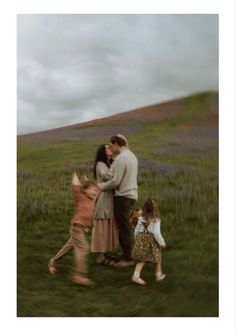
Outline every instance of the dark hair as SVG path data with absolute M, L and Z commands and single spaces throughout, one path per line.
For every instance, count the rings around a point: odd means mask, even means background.
M 110 142 L 113 144 L 117 143 L 119 146 L 126 146 L 127 143 L 126 142 L 124 139 L 118 136 L 113 136 L 110 138 Z
M 98 162 L 104 162 L 110 169 L 110 164 L 111 164 L 113 160 L 112 159 L 109 161 L 106 154 L 106 145 L 108 144 L 105 144 L 101 145 L 98 149 L 96 153 L 96 155 L 94 163 L 93 171 L 95 179 L 97 178 L 96 173 L 96 166 Z
M 149 198 L 149 200 L 148 198 L 144 204 L 143 209 L 143 217 L 146 218 L 152 218 L 157 219 L 155 218 L 160 218 L 160 216 L 158 208 L 154 201 Z

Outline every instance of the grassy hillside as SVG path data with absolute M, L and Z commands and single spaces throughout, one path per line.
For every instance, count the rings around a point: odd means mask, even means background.
M 153 317 L 218 316 L 218 94 L 206 93 L 150 107 L 87 123 L 31 135 L 19 136 L 18 141 L 17 230 L 17 252 L 18 316 L 69 316 L 134 317 L 138 316 Z M 119 132 L 127 136 L 131 148 L 139 159 L 139 199 L 135 206 L 140 207 L 147 197 L 155 198 L 159 204 L 162 222 L 162 232 L 169 247 L 163 252 L 163 270 L 168 276 L 163 282 L 156 284 L 154 278 L 153 267 L 150 263 L 144 267 L 143 277 L 147 282 L 147 287 L 140 287 L 130 283 L 133 268 L 116 269 L 109 267 L 97 266 L 94 261 L 94 256 L 90 254 L 90 275 L 99 285 L 90 289 L 72 284 L 69 279 L 73 263 L 73 252 L 59 262 L 59 273 L 52 277 L 47 270 L 47 263 L 67 239 L 70 220 L 73 213 L 73 204 L 70 184 L 72 172 L 92 176 L 92 164 L 97 147 L 108 140 L 110 136 Z

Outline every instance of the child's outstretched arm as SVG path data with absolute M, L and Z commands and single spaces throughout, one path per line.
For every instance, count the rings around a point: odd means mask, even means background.
M 74 197 L 74 201 L 75 205 L 76 205 L 79 198 L 81 187 L 81 183 L 76 173 L 77 172 L 74 172 L 72 178 L 72 183 L 71 181 L 73 195 Z
M 81 183 L 76 173 L 77 172 L 74 172 L 72 178 L 72 185 L 79 185 L 80 187 Z

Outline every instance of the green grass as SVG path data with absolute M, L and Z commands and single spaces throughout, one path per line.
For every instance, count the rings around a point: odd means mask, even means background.
M 73 267 L 73 253 L 68 254 L 62 261 L 58 262 L 58 273 L 53 276 L 48 273 L 47 263 L 68 238 L 70 221 L 74 209 L 70 185 L 72 172 L 75 170 L 80 174 L 92 175 L 93 158 L 98 145 L 104 142 L 106 137 L 92 138 L 79 142 L 60 142 L 30 143 L 19 139 L 18 144 L 17 223 L 17 316 L 30 317 L 74 317 L 78 316 L 107 317 L 211 317 L 218 316 L 218 129 L 216 124 L 203 122 L 200 126 L 194 125 L 194 121 L 201 115 L 208 112 L 208 106 L 212 99 L 212 94 L 199 98 L 195 97 L 186 100 L 184 112 L 171 121 L 165 121 L 144 126 L 138 131 L 127 134 L 131 148 L 139 159 L 139 199 L 135 206 L 140 207 L 148 197 L 156 199 L 159 204 L 162 222 L 162 232 L 168 245 L 167 249 L 163 251 L 163 269 L 167 276 L 166 281 L 155 283 L 152 264 L 146 264 L 143 271 L 143 278 L 148 282 L 144 288 L 130 283 L 133 268 L 118 269 L 96 265 L 94 256 L 90 254 L 89 261 L 91 278 L 96 281 L 97 286 L 93 288 L 85 288 L 71 283 L 69 277 Z

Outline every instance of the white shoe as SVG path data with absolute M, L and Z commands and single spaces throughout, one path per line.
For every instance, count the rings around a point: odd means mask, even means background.
M 140 285 L 145 285 L 146 283 L 144 280 L 139 277 L 137 277 L 133 276 L 132 279 L 133 282 Z
M 162 281 L 166 276 L 166 274 L 162 274 L 164 273 L 160 274 L 157 274 L 156 277 L 156 281 Z

